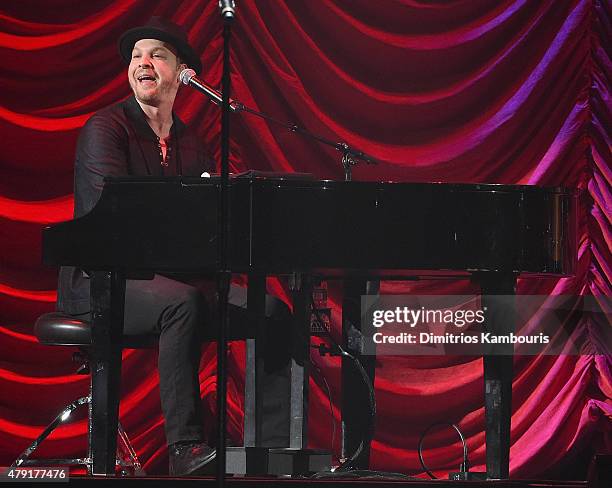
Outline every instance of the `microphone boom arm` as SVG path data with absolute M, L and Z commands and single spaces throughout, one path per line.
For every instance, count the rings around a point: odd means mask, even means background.
M 343 141 L 339 142 L 328 139 L 312 132 L 294 123 L 281 121 L 263 112 L 248 107 L 239 101 L 230 99 L 229 107 L 232 112 L 246 112 L 283 127 L 291 132 L 299 134 L 334 148 L 342 153 L 342 157 L 341 161 L 344 169 L 345 177 L 346 182 L 352 180 L 352 167 L 362 161 L 368 164 L 377 164 L 379 160 L 359 150 L 353 148 Z M 222 101 L 222 94 L 212 88 L 204 82 L 196 77 L 194 70 L 186 69 L 180 73 L 180 81 L 186 85 L 190 85 L 207 96 L 214 103 L 220 106 Z

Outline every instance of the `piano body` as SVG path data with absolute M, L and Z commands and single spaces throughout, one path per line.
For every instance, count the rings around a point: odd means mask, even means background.
M 249 274 L 248 307 L 255 321 L 263 309 L 266 275 L 291 274 L 298 284 L 294 306 L 298 335 L 309 337 L 311 275 L 346 279 L 346 296 L 377 292 L 367 285 L 368 279 L 399 279 L 431 274 L 474 277 L 480 284 L 483 296 L 514 295 L 518 275 L 570 275 L 575 268 L 575 194 L 568 189 L 526 186 L 471 184 L 348 182 L 267 178 L 252 172 L 247 178 L 233 178 L 230 184 L 231 228 L 229 265 L 232 272 Z M 90 213 L 78 219 L 47 227 L 43 233 L 43 259 L 46 264 L 79 266 L 91 271 L 95 385 L 92 442 L 95 474 L 110 474 L 114 466 L 114 447 L 119 397 L 120 351 L 117 345 L 123 326 L 123 304 L 125 277 L 156 271 L 214 272 L 218 267 L 218 237 L 217 206 L 220 180 L 182 177 L 162 178 L 108 178 L 99 201 Z M 512 348 L 508 354 L 484 357 L 487 469 L 489 478 L 508 478 L 512 360 Z M 292 368 L 291 448 L 305 447 L 309 345 L 303 340 Z M 353 407 L 362 401 L 350 398 L 350 390 L 362 381 L 348 368 L 343 367 L 343 422 L 347 428 L 345 443 L 349 452 L 358 445 L 367 413 Z M 261 411 L 254 384 L 261 361 L 252 340 L 246 350 L 258 366 L 247 373 L 247 397 L 245 401 L 245 446 L 257 446 Z M 514 330 L 512 311 L 505 311 L 487 326 L 497 335 Z M 344 299 L 343 322 L 359 326 L 360 314 L 354 300 Z M 373 378 L 375 358 L 362 355 L 360 359 Z M 367 468 L 369 451 L 364 449 L 358 463 Z

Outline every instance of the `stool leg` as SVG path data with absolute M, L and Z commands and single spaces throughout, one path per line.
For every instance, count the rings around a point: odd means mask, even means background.
M 133 468 L 134 475 L 139 476 L 145 476 L 146 474 L 142 467 L 127 435 L 120 422 L 118 425 L 118 436 L 117 459 L 117 463 L 123 467 L 127 466 L 128 467 Z M 124 460 L 124 454 L 128 456 L 127 464 Z
M 41 463 L 48 465 L 69 465 L 82 464 L 86 466 L 88 474 L 91 474 L 91 451 L 87 458 L 63 459 L 40 459 L 28 460 L 32 454 L 47 437 L 61 424 L 67 421 L 74 410 L 83 405 L 87 404 L 91 411 L 91 397 L 86 397 L 81 397 L 64 408 L 36 439 L 25 449 L 13 463 L 10 467 L 14 468 L 27 465 L 41 465 Z M 146 475 L 123 427 L 118 423 L 118 432 L 117 465 L 133 468 L 134 475 L 139 476 L 144 476 Z M 125 453 L 128 462 L 124 461 L 122 454 Z
M 92 398 L 88 397 L 82 397 L 71 403 L 63 410 L 57 416 L 34 441 L 27 447 L 13 463 L 11 467 L 20 467 L 38 447 L 42 441 L 44 441 L 58 426 L 60 424 L 66 421 L 70 416 L 72 412 L 80 406 L 85 404 L 89 404 Z

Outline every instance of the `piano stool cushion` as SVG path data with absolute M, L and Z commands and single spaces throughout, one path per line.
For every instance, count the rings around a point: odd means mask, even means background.
M 61 312 L 53 312 L 42 315 L 38 318 L 34 327 L 34 333 L 40 343 L 48 345 L 79 346 L 87 346 L 91 345 L 91 326 L 89 321 Z M 122 347 L 127 348 L 146 348 L 155 347 L 158 341 L 158 335 L 149 335 L 123 336 Z

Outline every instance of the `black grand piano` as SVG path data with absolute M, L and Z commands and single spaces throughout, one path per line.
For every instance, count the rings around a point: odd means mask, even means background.
M 263 176 L 254 172 L 230 181 L 231 225 L 229 266 L 232 272 L 249 274 L 249 307 L 255 318 L 262 309 L 266 275 L 291 275 L 297 292 L 293 307 L 303 339 L 309 335 L 311 276 L 346 279 L 343 323 L 359 328 L 360 314 L 349 297 L 378 292 L 368 280 L 412 278 L 430 273 L 471 277 L 480 284 L 483 296 L 514 295 L 518 275 L 569 275 L 575 268 L 575 193 L 564 188 L 481 184 L 345 182 Z M 94 475 L 113 473 L 121 351 L 117 345 L 122 329 L 125 278 L 160 271 L 207 273 L 218 269 L 218 240 L 217 203 L 220 191 L 218 178 L 107 178 L 100 200 L 90 213 L 78 219 L 48 227 L 43 232 L 43 259 L 46 264 L 79 266 L 90 271 L 92 280 L 94 410 L 91 437 Z M 487 477 L 508 478 L 509 462 L 512 367 L 512 348 L 504 355 L 484 356 Z M 309 344 L 305 339 L 297 350 L 292 375 L 291 448 L 305 447 Z M 342 415 L 346 430 L 346 446 L 349 453 L 359 442 L 368 413 L 354 407 L 361 402 L 344 396 Z M 252 393 L 245 400 L 245 446 L 258 446 L 259 394 Z M 500 334 L 514 330 L 513 311 L 505 310 L 487 323 L 488 330 Z M 343 390 L 347 391 L 360 382 L 354 371 L 343 367 Z M 367 371 L 373 376 L 373 357 L 360 356 Z M 255 382 L 259 366 L 247 372 L 247 388 Z M 369 451 L 365 448 L 357 461 L 361 467 L 367 467 Z M 252 347 L 246 351 L 257 363 L 258 354 Z

